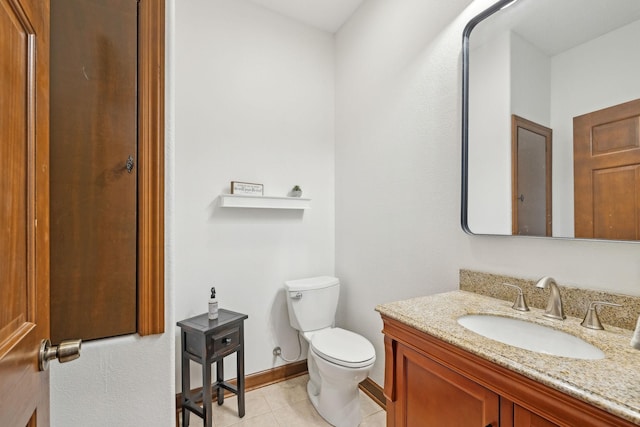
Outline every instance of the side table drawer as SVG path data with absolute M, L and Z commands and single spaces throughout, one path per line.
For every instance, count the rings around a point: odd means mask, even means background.
M 206 334 L 208 335 L 188 333 L 186 335 L 185 351 L 193 356 L 197 359 L 211 360 L 225 355 L 234 352 L 240 344 L 240 335 L 239 326 L 235 325 L 221 330 L 214 334 Z M 206 347 L 203 353 L 203 347 Z
M 228 329 L 224 330 L 210 337 L 210 342 L 207 343 L 208 349 L 211 345 L 211 349 L 209 352 L 213 358 L 217 358 L 235 350 L 240 343 L 240 336 L 238 327 Z

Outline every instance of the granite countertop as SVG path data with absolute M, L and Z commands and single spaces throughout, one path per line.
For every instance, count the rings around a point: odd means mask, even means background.
M 502 366 L 602 409 L 634 423 L 640 424 L 640 352 L 629 345 L 633 331 L 604 324 L 605 330 L 591 330 L 580 326 L 581 319 L 569 317 L 563 321 L 554 320 L 543 317 L 544 310 L 531 307 L 530 312 L 519 312 L 510 308 L 513 303 L 465 291 L 454 291 L 445 293 L 382 304 L 375 308 L 378 312 Z M 584 360 L 548 355 L 521 349 L 486 338 L 463 327 L 456 322 L 461 315 L 481 313 L 498 315 L 526 320 L 558 329 L 579 337 L 601 349 L 605 354 L 605 358 L 598 360 Z

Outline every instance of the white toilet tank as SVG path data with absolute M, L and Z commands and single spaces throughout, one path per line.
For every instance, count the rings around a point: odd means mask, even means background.
M 295 329 L 304 332 L 322 329 L 333 326 L 339 297 L 339 292 L 340 284 L 338 278 L 327 276 L 321 276 L 296 280 L 286 281 L 284 285 L 286 294 L 289 317 L 291 326 Z

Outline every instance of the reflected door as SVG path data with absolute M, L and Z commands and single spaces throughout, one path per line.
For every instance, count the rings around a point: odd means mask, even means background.
M 640 240 L 640 99 L 573 118 L 574 120 L 574 165 L 575 237 L 622 240 Z
M 551 206 L 551 143 L 552 131 L 548 128 L 514 115 L 512 119 L 512 232 L 516 235 L 551 236 L 552 227 Z

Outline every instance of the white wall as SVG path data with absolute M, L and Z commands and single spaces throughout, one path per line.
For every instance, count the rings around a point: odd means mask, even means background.
M 636 295 L 640 294 L 640 260 L 636 244 L 577 241 L 519 237 L 468 236 L 460 228 L 461 35 L 466 22 L 494 1 L 477 0 L 463 12 L 464 1 L 368 0 L 336 36 L 336 273 L 344 282 L 345 293 L 340 314 L 341 324 L 366 336 L 374 342 L 378 357 L 371 379 L 383 385 L 383 344 L 379 315 L 372 309 L 380 303 L 458 288 L 458 269 L 465 268 L 534 278 L 548 273 L 561 283 Z
M 536 47 L 512 31 L 510 34 L 511 68 L 510 74 L 511 78 L 511 113 L 550 128 L 551 102 L 551 59 Z M 511 134 L 507 140 L 511 142 Z M 508 151 L 511 151 L 509 143 Z
M 210 286 L 215 285 L 220 307 L 249 314 L 245 326 L 245 367 L 248 374 L 268 369 L 285 363 L 273 357 L 272 349 L 279 344 L 287 358 L 294 358 L 299 353 L 295 330 L 290 328 L 283 288 L 284 281 L 308 276 L 334 274 L 334 63 L 332 35 L 275 14 L 246 0 L 181 0 L 176 3 L 176 282 L 175 319 L 183 319 L 206 312 Z M 265 195 L 285 196 L 294 185 L 302 186 L 303 196 L 311 198 L 311 209 L 304 211 L 220 208 L 217 196 L 229 192 L 230 180 L 263 183 Z M 228 378 L 235 378 L 235 364 L 231 357 L 225 365 Z M 199 368 L 193 368 L 192 387 L 201 385 Z M 179 362 L 177 358 L 176 381 L 180 390 Z M 175 352 L 179 354 L 180 340 L 178 334 Z
M 460 170 L 460 63 L 462 26 L 450 28 L 449 23 L 469 1 L 368 0 L 336 35 L 336 274 L 343 282 L 342 308 L 339 317 L 340 324 L 361 333 L 374 343 L 378 359 L 371 378 L 383 385 L 383 343 L 380 318 L 373 308 L 380 303 L 452 289 L 456 286 L 459 261 L 451 252 L 465 252 L 464 247 L 455 248 L 464 235 L 459 224 Z
M 552 120 L 554 150 L 553 155 L 553 171 L 554 181 L 563 185 L 554 186 L 553 198 L 554 214 L 553 235 L 574 236 L 573 175 L 573 117 L 632 100 L 640 98 L 640 82 L 637 71 L 640 67 L 640 53 L 637 48 L 637 41 L 640 37 L 640 20 L 630 24 L 553 57 L 551 62 L 552 90 L 551 109 L 553 113 Z
M 174 125 L 173 20 L 173 0 L 167 0 L 166 82 L 165 189 L 165 333 L 142 338 L 136 335 L 83 343 L 80 358 L 68 364 L 51 363 L 51 427 L 171 426 L 175 425 L 175 387 L 173 373 L 175 364 L 174 357 L 174 250 L 175 235 L 174 170 Z

